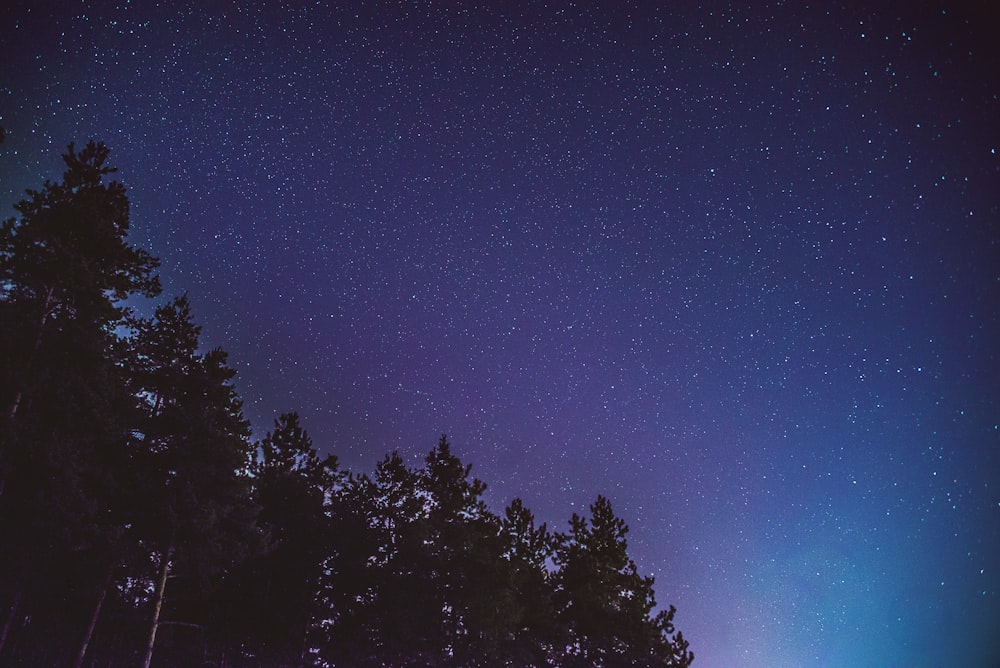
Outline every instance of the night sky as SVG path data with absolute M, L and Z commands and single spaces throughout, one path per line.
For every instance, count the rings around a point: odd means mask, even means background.
M 70 141 L 104 140 L 132 199 L 131 241 L 161 258 L 166 296 L 188 292 L 207 345 L 228 349 L 248 418 L 260 437 L 280 412 L 298 410 L 315 443 L 360 473 L 395 448 L 415 467 L 443 433 L 489 488 L 487 500 L 498 513 L 515 495 L 557 529 L 603 492 L 631 526 L 630 550 L 642 573 L 656 576 L 659 603 L 672 603 L 700 666 L 999 666 L 1000 650 L 1000 76 L 995 18 L 954 2 L 870 3 L 575 3 L 324 3 L 134 2 L 21 2 L 3 10 L 0 77 L 0 202 L 7 218 L 23 192 L 63 173 L 59 155 Z

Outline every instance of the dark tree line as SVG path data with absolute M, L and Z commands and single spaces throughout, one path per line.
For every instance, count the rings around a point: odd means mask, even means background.
M 642 577 L 627 553 L 627 526 L 599 496 L 585 518 L 574 514 L 565 533 L 548 531 L 518 499 L 497 516 L 482 501 L 485 487 L 442 439 L 415 470 L 393 452 L 369 475 L 354 475 L 318 453 L 294 413 L 282 415 L 264 439 L 253 443 L 223 350 L 202 350 L 189 302 L 184 295 L 164 302 L 150 318 L 140 318 L 123 305 L 128 298 L 158 298 L 157 259 L 128 243 L 129 205 L 124 186 L 109 179 L 108 148 L 92 142 L 79 152 L 70 144 L 63 179 L 29 192 L 0 230 L 0 664 L 16 666 L 690 666 L 688 642 L 673 627 L 674 608 L 656 609 L 652 578 Z

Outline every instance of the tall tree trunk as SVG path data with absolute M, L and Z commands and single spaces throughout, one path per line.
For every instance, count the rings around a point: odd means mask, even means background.
M 152 658 L 155 640 L 159 624 L 159 618 L 163 600 L 166 583 L 170 572 L 171 562 L 174 551 L 174 547 L 172 543 L 163 554 L 157 586 L 154 598 L 154 603 L 153 614 L 147 641 L 143 664 L 143 668 L 149 668 Z
M 309 649 L 309 637 L 313 622 L 312 605 L 310 607 L 310 611 L 306 618 L 306 622 L 302 630 L 301 641 L 299 648 L 298 661 L 297 666 L 306 666 L 306 656 Z
M 108 591 L 112 584 L 115 567 L 114 562 L 111 562 L 108 568 L 104 582 L 99 592 L 86 633 L 74 664 L 74 668 L 81 668 L 85 659 L 88 647 L 90 643 Z
M 8 613 L 1 631 L 0 632 L 0 655 L 2 655 L 9 633 L 16 617 L 19 606 L 23 596 L 23 587 L 19 587 L 15 593 L 9 607 Z

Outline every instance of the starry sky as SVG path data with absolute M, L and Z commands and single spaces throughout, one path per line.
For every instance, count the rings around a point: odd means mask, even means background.
M 366 471 L 394 448 L 415 466 L 443 433 L 489 488 L 486 498 L 497 512 L 515 495 L 556 528 L 603 492 L 631 526 L 630 551 L 643 573 L 656 575 L 658 600 L 678 606 L 677 625 L 691 642 L 698 666 L 999 666 L 1000 658 L 1000 64 L 995 17 L 970 3 L 639 2 L 106 2 L 50 1 L 8 4 L 0 37 L 4 63 L 0 71 L 0 203 L 10 216 L 22 192 L 62 173 L 59 154 L 70 141 L 104 140 L 133 201 L 131 241 L 160 257 L 166 294 L 189 293 L 207 345 L 229 350 L 247 415 L 262 436 L 279 412 L 298 410 L 314 441 L 354 471 Z

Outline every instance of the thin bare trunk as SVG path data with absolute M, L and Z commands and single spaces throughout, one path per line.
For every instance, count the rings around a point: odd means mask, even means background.
M 163 601 L 166 583 L 170 572 L 171 562 L 173 556 L 174 548 L 172 543 L 162 556 L 162 561 L 154 599 L 153 615 L 150 627 L 143 664 L 143 668 L 149 668 L 152 658 L 156 635 L 159 624 L 159 618 Z
M 104 603 L 106 599 L 107 593 L 112 584 L 115 567 L 113 562 L 108 568 L 104 582 L 99 592 L 86 633 L 74 664 L 74 668 L 81 668 L 83 663 Z
M 306 666 L 306 657 L 309 647 L 309 640 L 310 630 L 312 626 L 313 618 L 311 613 L 307 618 L 306 624 L 302 632 L 302 636 L 297 666 Z
M 4 622 L 3 628 L 0 631 L 0 655 L 5 647 L 7 638 L 15 620 L 19 606 L 23 596 L 23 589 L 19 588 L 16 592 L 12 601 L 9 607 L 8 614 Z

